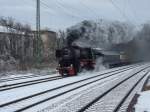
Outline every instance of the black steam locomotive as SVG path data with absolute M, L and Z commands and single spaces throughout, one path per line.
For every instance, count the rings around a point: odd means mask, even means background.
M 95 51 L 94 49 L 90 48 L 84 48 L 76 46 L 68 46 L 70 47 L 65 47 L 61 49 L 56 50 L 56 58 L 58 59 L 59 63 L 59 65 L 57 69 L 58 69 L 59 73 L 63 76 L 71 76 L 78 75 L 76 74 L 84 69 L 89 70 L 93 70 L 95 66 L 95 62 L 98 55 L 101 56 L 102 54 Z
M 103 61 L 102 60 L 102 64 L 108 67 L 109 68 L 115 67 L 123 65 L 129 64 L 127 59 L 125 55 L 121 53 L 117 53 L 110 51 L 104 51 L 95 49 L 76 46 L 69 46 L 61 49 L 56 50 L 56 58 L 58 59 L 59 67 L 58 65 L 57 69 L 62 76 L 73 76 L 77 75 L 77 73 L 82 71 L 84 69 L 89 70 L 93 70 L 95 68 L 96 60 L 97 58 L 101 57 Z

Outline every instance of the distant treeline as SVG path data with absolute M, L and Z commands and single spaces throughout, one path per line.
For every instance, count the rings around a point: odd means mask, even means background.
M 5 27 L 7 32 L 14 33 L 27 33 L 31 32 L 31 26 L 27 24 L 23 24 L 19 22 L 15 21 L 16 20 L 10 17 L 0 17 L 0 26 L 1 26 Z

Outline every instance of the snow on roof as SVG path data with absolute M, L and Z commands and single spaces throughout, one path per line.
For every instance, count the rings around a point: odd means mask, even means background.
M 10 33 L 12 32 L 8 31 L 6 27 L 2 26 L 0 26 L 0 33 Z M 11 31 L 16 32 L 13 34 L 24 34 L 26 33 L 22 32 L 21 31 L 16 33 L 17 30 L 15 29 L 11 29 Z
M 120 55 L 120 53 L 116 51 L 113 51 L 105 50 L 102 48 L 92 48 L 94 49 L 101 53 L 105 55 Z
M 6 27 L 2 26 L 0 26 L 0 32 L 7 32 Z
M 107 55 L 119 55 L 121 54 L 115 51 L 101 51 L 102 54 Z
M 101 51 L 104 49 L 102 48 L 93 48 L 93 49 Z

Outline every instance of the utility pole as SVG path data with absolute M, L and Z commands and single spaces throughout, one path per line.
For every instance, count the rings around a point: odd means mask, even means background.
M 40 0 L 36 0 L 36 61 L 39 63 L 41 61 L 42 57 L 41 51 L 42 49 L 42 45 L 40 31 Z
M 40 37 L 40 0 L 37 0 L 36 11 L 36 25 L 37 39 L 41 38 Z

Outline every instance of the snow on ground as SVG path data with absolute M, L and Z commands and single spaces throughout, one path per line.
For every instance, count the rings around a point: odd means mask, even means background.
M 4 82 L 0 82 L 0 87 L 3 86 L 12 85 L 13 84 L 25 82 L 29 81 L 33 81 L 43 79 L 49 78 L 57 76 L 61 76 L 57 73 L 55 74 L 51 74 L 44 76 L 31 77 L 30 79 L 30 77 L 28 78 L 16 80 L 8 81 Z M 34 74 L 29 74 L 31 73 L 25 75 L 29 76 L 32 76 Z
M 150 77 L 150 71 L 147 76 L 143 79 L 142 80 L 135 88 L 132 92 L 133 93 L 129 95 L 127 100 L 123 103 L 118 112 L 124 112 L 124 110 L 128 110 L 127 109 L 132 100 L 135 96 L 135 94 L 140 93 L 146 80 L 148 77 L 149 75 Z
M 100 74 L 100 73 L 100 72 L 94 72 L 96 73 L 88 72 L 90 73 L 85 72 L 87 73 L 83 73 L 78 76 L 72 77 L 70 77 L 66 78 L 53 81 L 43 83 L 39 84 L 32 85 L 20 88 L 18 88 L 14 89 L 1 92 L 0 93 L 0 98 L 2 101 L 1 100 L 0 104 L 5 102 L 10 101 L 10 99 L 13 100 L 23 97 L 33 94 L 40 92 L 45 91 L 49 89 L 55 88 L 61 86 L 59 85 L 63 85 L 75 82 L 81 80 L 88 78 L 92 76 L 95 76 Z M 104 71 L 102 72 L 101 73 L 105 73 L 107 71 Z M 17 94 L 16 92 L 17 90 Z M 9 98 L 8 97 L 9 95 Z
M 58 76 L 60 76 L 60 74 L 58 74 L 58 72 L 54 74 L 55 73 L 51 73 L 54 71 L 46 70 L 42 70 L 44 71 L 37 72 L 37 71 L 32 73 L 20 74 L 9 75 L 7 79 L 7 77 L 3 78 L 0 79 L 0 86 L 5 86 L 13 84 L 18 83 L 29 81 L 31 81 L 35 80 L 48 78 Z M 90 75 L 91 76 L 93 74 L 99 74 L 100 72 L 103 73 L 107 72 L 121 68 L 122 67 L 118 67 L 118 68 L 109 69 L 101 70 L 97 70 L 89 72 L 90 71 L 83 71 L 83 72 L 79 74 L 79 76 L 86 75 L 86 76 Z M 14 80 L 11 81 L 11 78 L 18 79 L 16 78 L 20 78 L 20 77 L 24 79 Z M 9 80 L 10 78 L 10 81 L 4 81 L 2 80 L 6 80 L 4 79 Z M 27 79 L 26 76 L 29 76 Z M 36 77 L 32 77 L 33 76 L 38 76 Z M 124 68 L 123 66 L 122 68 Z M 31 79 L 30 77 L 31 76 Z
M 102 88 L 107 85 L 108 85 L 113 81 L 117 80 L 118 79 L 126 74 L 130 73 L 133 70 L 130 70 L 123 73 L 120 73 L 114 76 L 106 78 L 100 81 L 98 81 L 94 83 L 88 85 L 79 89 L 68 93 L 63 95 L 62 96 L 55 99 L 53 99 L 37 106 L 33 108 L 26 111 L 27 112 L 39 110 L 38 112 L 55 112 L 59 110 L 61 108 L 59 107 L 64 107 L 64 106 L 73 102 L 81 96 L 88 93 L 89 92 L 97 88 L 97 86 L 101 86 L 101 88 Z M 72 111 L 74 112 L 75 111 L 74 107 L 75 105 L 71 107 L 73 109 L 68 109 L 68 111 L 64 110 L 67 112 L 72 112 Z M 80 102 L 82 101 L 78 100 L 78 104 L 80 104 Z M 87 103 L 86 101 L 89 101 L 87 99 L 83 99 L 86 100 L 85 102 Z M 45 107 L 45 109 L 41 109 L 44 107 Z M 93 97 L 89 97 L 90 99 Z M 96 91 L 95 95 L 97 93 Z M 58 111 L 60 112 L 62 110 Z
M 18 88 L 10 90 L 0 92 L 0 97 L 1 101 L 0 104 L 1 104 L 11 101 L 15 100 L 19 98 L 25 97 L 30 95 L 44 91 L 57 87 L 60 87 L 58 86 L 63 85 L 78 81 L 78 80 L 82 80 L 88 78 L 92 76 L 99 75 L 100 73 L 104 73 L 113 71 L 119 69 L 117 68 L 113 68 L 115 69 L 106 70 L 99 72 L 89 72 L 81 73 L 79 76 L 71 77 L 66 78 L 53 81 L 43 83 L 39 84 L 32 85 L 20 88 Z M 38 100 L 37 96 L 35 99 L 36 100 Z M 43 97 L 48 96 L 46 95 L 44 96 L 43 94 Z M 24 105 L 25 103 L 26 102 L 22 103 Z M 124 68 L 126 67 L 121 67 Z M 68 89 L 70 88 L 65 88 Z M 26 103 L 27 104 L 30 102 Z
M 35 75 L 46 74 L 44 75 L 49 74 L 52 72 L 57 70 L 53 69 L 47 68 L 49 69 L 45 69 L 39 70 L 41 69 L 37 70 L 39 69 L 34 69 L 27 71 L 29 70 L 25 71 L 18 71 L 4 72 L 0 72 L 0 80 L 3 79 L 13 78 L 18 77 L 27 76 L 31 75 Z
M 136 105 L 135 106 L 135 112 L 150 112 L 150 91 L 145 91 L 141 93 L 140 94 L 140 98 L 139 96 L 138 101 Z
M 66 91 L 79 86 L 89 82 L 98 79 L 96 78 L 92 79 L 91 79 L 87 81 L 86 81 L 76 84 L 62 88 L 48 93 L 44 94 L 40 96 L 35 97 L 29 100 L 26 100 L 17 104 L 15 104 L 6 108 L 3 110 L 1 111 L 5 112 L 9 112 L 9 110 L 13 110 L 14 111 L 20 108 L 22 108 L 27 105 L 29 105 L 42 100 L 47 98 L 58 94 L 64 91 Z M 57 98 L 58 103 L 59 102 L 60 102 L 61 99 L 65 99 L 72 95 L 75 97 L 78 95 L 74 95 L 72 94 L 76 94 L 82 90 L 82 94 L 85 90 L 87 90 L 88 87 L 89 89 L 91 85 L 90 85 L 89 85 L 85 87 L 74 91 L 75 92 L 71 92 L 68 94 L 63 95 L 63 98 L 62 96 Z M 54 100 L 52 100 L 48 103 L 47 102 L 43 105 L 42 106 L 40 105 L 35 108 L 30 109 L 32 110 L 27 110 L 28 112 L 32 111 L 33 112 L 41 108 L 41 109 L 46 105 L 48 104 L 49 105 L 52 103 L 54 103 L 56 100 L 55 98 Z M 107 79 L 107 78 L 99 82 L 99 83 L 104 84 L 102 83 L 107 83 L 117 78 L 121 76 L 118 76 L 122 74 L 116 74 L 118 75 L 114 77 L 113 75 L 112 77 Z M 93 87 L 94 85 L 94 88 L 96 84 L 92 84 Z M 103 77 L 105 76 L 100 76 Z M 129 74 L 129 71 L 128 72 Z M 33 110 L 34 109 L 36 110 Z
M 35 69 L 28 71 L 21 71 L 17 72 L 15 71 L 3 73 L 0 73 L 0 86 L 4 86 L 17 83 L 28 81 L 40 79 L 52 77 L 61 75 L 59 74 L 58 73 L 55 69 L 51 69 L 37 70 L 38 69 L 33 70 Z M 82 73 L 77 74 L 80 75 L 84 75 L 93 74 L 97 73 L 96 74 L 101 72 L 102 73 L 109 72 L 113 70 L 116 70 L 120 68 L 124 68 L 127 67 L 127 66 L 115 68 L 109 69 L 104 68 L 104 66 L 99 66 L 101 67 L 97 67 L 94 71 L 82 71 Z M 133 66 L 132 64 L 131 66 Z M 21 78 L 23 79 L 20 79 Z
M 40 70 L 42 71 L 38 70 L 26 71 L 22 72 L 24 71 L 17 72 L 13 72 L 15 71 L 11 72 L 1 73 L 0 74 L 2 77 L 0 77 L 0 86 L 4 86 L 12 84 L 24 82 L 29 81 L 41 79 L 52 77 L 59 76 L 59 74 L 55 71 L 57 70 L 52 69 L 48 69 L 46 70 Z M 4 76 L 1 75 L 4 74 Z
M 113 86 L 117 83 L 121 81 L 119 80 L 123 80 L 125 78 L 130 76 L 135 73 L 141 69 L 143 68 L 141 67 L 142 68 L 137 68 L 127 73 L 127 72 L 122 76 L 119 79 L 110 81 L 106 84 L 99 85 L 99 84 L 92 88 L 88 89 L 90 91 L 83 94 L 81 94 L 78 98 L 74 99 L 71 101 L 67 103 L 65 103 L 59 106 L 53 110 L 48 111 L 50 112 L 75 112 L 79 110 L 77 109 L 79 109 L 86 105 L 88 101 L 89 102 L 94 100 L 92 99 L 95 99 L 98 95 L 103 93 L 107 90 Z
M 31 95 L 54 88 L 59 87 L 59 86 L 75 82 L 81 80 L 86 79 L 92 76 L 96 76 L 104 73 L 113 71 L 118 69 L 120 68 L 113 68 L 115 69 L 111 69 L 98 72 L 87 72 L 79 74 L 78 76 L 65 78 L 53 81 L 47 82 L 42 83 L 28 86 L 14 89 L 0 92 L 0 100 L 1 100 L 0 104 L 1 104 L 18 99 L 19 98 L 25 97 Z M 72 88 L 72 86 L 68 87 L 68 88 L 61 90 L 61 89 L 56 91 L 53 93 L 52 93 L 38 97 L 35 97 L 33 101 L 33 99 L 28 101 L 24 101 L 18 104 L 21 104 L 18 106 L 17 104 L 17 109 L 19 107 L 25 106 L 23 105 L 28 105 L 28 103 L 33 103 L 33 102 L 38 100 L 42 98 L 42 99 L 45 98 L 50 95 L 51 96 L 55 94 L 56 92 L 59 93 L 60 91 L 69 90 L 67 89 Z M 6 110 L 9 109 L 7 110 L 15 109 L 15 108 L 11 108 L 14 106 L 10 106 L 7 108 L 0 109 L 0 111 L 5 112 L 5 111 L 7 112 L 11 112 Z M 138 67 L 134 70 L 132 71 L 135 72 L 140 69 L 141 69 L 146 66 L 148 65 L 144 65 L 139 67 Z M 84 90 L 83 89 L 82 87 L 82 91 L 84 91 L 89 88 L 84 88 Z M 64 98 L 64 96 L 62 96 L 59 100 Z M 74 87 L 78 86 L 78 83 L 77 85 L 73 85 Z M 48 104 L 47 106 L 47 108 L 50 103 L 46 103 Z M 81 90 L 76 92 L 79 92 L 77 93 L 81 92 Z M 119 67 L 122 68 L 127 68 L 125 67 Z M 77 94 L 75 91 L 74 95 L 74 97 L 76 93 Z M 68 96 L 65 98 L 66 100 Z M 42 108 L 45 106 L 41 106 Z M 71 95 L 71 94 L 69 95 L 70 97 Z M 16 105 L 14 105 L 15 107 L 16 107 Z M 127 72 L 126 74 L 128 74 Z
M 147 72 L 140 72 L 139 74 L 133 77 L 126 81 L 116 88 L 102 98 L 84 112 L 97 112 L 98 109 L 101 112 L 111 112 L 116 108 L 116 104 L 117 106 L 123 98 L 134 85 L 137 81 L 138 80 Z M 127 108 L 125 108 L 121 111 L 124 111 L 125 112 Z M 143 88 L 141 87 L 139 86 L 139 88 Z

